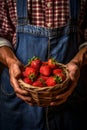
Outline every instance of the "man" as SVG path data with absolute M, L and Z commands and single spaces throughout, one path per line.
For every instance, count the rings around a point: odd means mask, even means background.
M 46 0 L 38 1 L 40 0 L 17 0 L 16 2 L 11 0 L 4 1 L 0 0 L 0 43 L 0 62 L 6 66 L 1 74 L 0 79 L 0 129 L 3 130 L 63 130 L 78 130 L 86 128 L 86 123 L 84 119 L 87 113 L 86 110 L 86 93 L 87 95 L 86 86 L 86 81 L 83 76 L 85 75 L 83 70 L 87 71 L 83 66 L 87 65 L 87 55 L 86 28 L 87 27 L 86 22 L 86 7 L 87 3 L 86 0 L 81 2 L 81 4 L 79 0 Z M 50 103 L 50 107 L 45 107 L 43 108 L 35 105 L 32 98 L 27 91 L 21 89 L 18 83 L 18 79 L 20 78 L 21 74 L 21 70 L 27 63 L 28 59 L 35 55 L 42 59 L 40 60 L 46 61 L 49 57 L 53 57 L 60 62 L 66 64 L 68 69 L 71 80 L 69 88 L 67 91 L 61 94 L 56 97 L 56 101 Z

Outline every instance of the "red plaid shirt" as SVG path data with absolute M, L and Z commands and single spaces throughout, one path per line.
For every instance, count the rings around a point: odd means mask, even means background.
M 30 0 L 28 0 L 28 11 L 30 24 L 39 26 L 43 27 L 52 28 L 56 28 L 64 26 L 67 22 L 69 18 L 69 0 L 32 0 L 30 3 Z M 0 0 L 0 36 L 5 38 L 9 40 L 12 44 L 15 44 L 16 42 L 16 29 L 17 19 L 16 4 L 15 0 Z M 84 26 L 86 22 L 85 16 L 86 14 L 86 0 L 83 0 L 81 4 L 81 10 L 80 21 L 79 23 L 82 28 L 82 29 L 84 33 L 84 39 L 87 40 L 87 31 L 86 26 Z

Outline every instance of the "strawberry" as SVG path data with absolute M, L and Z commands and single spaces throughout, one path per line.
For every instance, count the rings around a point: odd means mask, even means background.
M 26 67 L 25 69 L 25 73 L 27 77 L 31 79 L 33 82 L 34 78 L 35 80 L 38 74 L 37 70 L 34 68 L 30 67 Z
M 40 79 L 45 82 L 48 78 L 47 76 L 41 75 L 37 78 Z
M 62 82 L 62 81 L 61 77 L 57 76 L 50 76 L 47 80 L 46 82 L 47 86 L 55 86 L 57 84 Z
M 39 73 L 45 76 L 50 76 L 51 74 L 51 68 L 47 65 L 42 65 L 40 68 L 39 72 L 41 72 Z
M 55 69 L 53 70 L 53 74 L 57 75 L 58 74 L 63 72 L 64 71 L 60 68 Z
M 57 68 L 59 69 L 54 69 L 53 72 L 54 75 L 59 76 L 62 80 L 63 82 L 66 78 L 66 76 L 65 76 L 63 68 Z
M 57 61 L 55 59 L 51 58 L 49 59 L 48 60 L 48 65 L 51 66 L 49 67 L 53 69 L 57 67 Z
M 56 79 L 54 76 L 50 76 L 47 80 L 46 82 L 47 86 L 55 86 L 57 84 Z
M 35 86 L 39 87 L 43 87 L 44 85 L 45 84 L 41 81 L 37 79 L 38 80 L 34 81 L 32 85 Z
M 39 58 L 34 56 L 35 57 L 31 58 L 29 62 L 28 62 L 31 66 L 32 67 L 38 70 L 39 70 L 40 67 L 42 63 L 40 59 Z
M 23 81 L 28 84 L 32 85 L 33 82 L 28 78 L 26 77 L 22 79 L 24 80 Z
M 59 77 L 61 82 L 63 82 L 66 78 L 65 74 L 64 74 L 62 69 L 60 67 L 59 69 L 55 69 L 53 70 L 53 74 Z
M 57 73 L 59 74 L 56 74 L 60 79 L 62 83 L 66 78 L 65 74 L 61 73 Z

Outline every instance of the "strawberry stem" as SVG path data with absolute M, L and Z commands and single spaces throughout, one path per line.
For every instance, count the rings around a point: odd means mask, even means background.
M 33 60 L 41 59 L 38 57 L 34 56 L 30 59 L 28 59 L 28 64 L 30 65 Z
M 62 78 L 59 76 L 54 76 L 55 80 L 57 83 L 61 83 L 62 82 Z

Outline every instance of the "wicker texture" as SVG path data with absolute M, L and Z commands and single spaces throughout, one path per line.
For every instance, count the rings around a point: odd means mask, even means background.
M 21 88 L 30 92 L 28 93 L 31 94 L 31 95 L 34 100 L 36 104 L 37 105 L 42 107 L 45 106 L 49 106 L 50 102 L 54 101 L 56 98 L 56 96 L 64 91 L 68 88 L 68 84 L 70 80 L 68 71 L 65 66 L 66 65 L 60 64 L 58 64 L 62 67 L 63 67 L 64 70 L 66 75 L 66 79 L 61 83 L 54 86 L 40 87 L 33 86 L 23 82 L 22 79 L 19 79 L 18 81 Z

